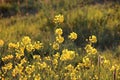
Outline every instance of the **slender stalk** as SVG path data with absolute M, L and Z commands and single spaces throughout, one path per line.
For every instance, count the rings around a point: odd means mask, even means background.
M 116 68 L 113 72 L 113 80 L 117 80 L 116 77 Z
M 99 69 L 98 74 L 98 80 L 100 80 L 100 77 L 101 65 L 100 66 L 101 60 L 100 55 L 98 55 L 98 71 Z

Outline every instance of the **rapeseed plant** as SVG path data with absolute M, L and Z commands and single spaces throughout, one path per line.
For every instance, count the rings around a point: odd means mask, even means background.
M 30 40 L 29 36 L 26 36 L 22 38 L 22 41 L 23 45 L 26 45 L 31 43 L 31 38 Z
M 59 35 L 60 36 L 56 36 L 56 42 L 61 43 L 63 43 L 64 39 L 64 37 L 63 37 Z
M 63 30 L 61 28 L 57 28 L 55 31 L 55 34 L 58 35 L 62 35 L 63 34 Z
M 59 44 L 56 42 L 54 42 L 52 47 L 53 47 L 54 50 L 58 50 L 59 48 Z
M 89 41 L 92 43 L 96 43 L 97 41 L 97 39 L 95 35 L 91 35 L 93 36 L 89 36 Z
M 55 16 L 53 22 L 57 24 L 62 23 L 63 23 L 64 19 L 64 16 L 60 14 L 59 14 Z
M 76 40 L 77 38 L 77 34 L 74 32 L 70 33 L 71 34 L 67 37 L 72 40 Z
M 84 56 L 81 57 L 81 54 L 75 50 L 70 49 L 66 47 L 63 46 L 65 46 L 64 42 L 66 38 L 64 40 L 63 30 L 60 28 L 56 28 L 55 33 L 55 40 L 50 44 L 52 45 L 45 45 L 48 46 L 50 50 L 45 50 L 43 49 L 45 48 L 43 44 L 45 44 L 38 41 L 32 41 L 30 37 L 28 36 L 23 37 L 20 42 L 14 43 L 10 42 L 8 45 L 8 50 L 12 53 L 7 55 L 2 56 L 0 60 L 4 63 L 1 67 L 0 65 L 0 79 L 5 80 L 52 80 L 97 80 L 108 80 L 112 79 L 112 72 L 119 75 L 120 74 L 119 69 L 120 71 L 120 65 L 118 64 L 112 64 L 112 62 L 104 56 L 101 56 L 101 54 L 99 54 L 97 49 L 94 47 L 93 46 L 94 43 L 97 43 L 97 38 L 95 35 L 89 36 L 88 43 L 85 47 L 85 52 Z M 57 15 L 54 20 L 55 24 L 63 23 L 64 19 L 63 15 Z M 73 32 L 68 35 L 68 38 L 73 41 L 77 39 L 78 36 L 77 33 Z M 43 56 L 41 56 L 42 54 L 47 52 L 48 51 L 48 54 Z M 104 74 L 107 77 L 105 78 L 104 79 Z M 50 56 L 51 53 L 55 53 L 51 55 Z M 117 76 L 115 75 L 115 76 L 119 78 L 119 76 Z M 1 40 L 1 42 L 0 45 L 2 42 Z M 2 45 L 3 46 L 4 42 Z
M 69 51 L 68 49 L 64 49 L 62 52 L 62 54 L 60 58 L 61 61 L 72 60 L 75 58 L 75 53 L 76 55 L 75 51 Z

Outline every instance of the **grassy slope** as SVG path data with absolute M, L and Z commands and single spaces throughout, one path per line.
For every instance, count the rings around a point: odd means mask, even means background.
M 52 22 L 54 15 L 61 13 L 65 16 L 65 20 L 63 24 L 60 26 L 63 28 L 65 28 L 64 31 L 66 35 L 69 32 L 73 31 L 77 32 L 80 37 L 79 36 L 78 41 L 76 41 L 77 44 L 82 42 L 83 44 L 85 41 L 86 37 L 88 37 L 90 35 L 95 34 L 98 38 L 98 45 L 103 46 L 108 45 L 106 46 L 112 47 L 112 44 L 110 43 L 113 43 L 113 45 L 119 44 L 120 35 L 119 37 L 120 31 L 120 10 L 120 6 L 116 4 L 112 3 L 101 4 L 97 4 L 83 5 L 77 2 L 80 2 L 76 0 L 76 1 L 73 2 L 66 0 L 67 1 L 61 0 L 63 1 L 53 1 L 52 4 L 50 2 L 46 3 L 47 2 L 43 2 L 42 7 L 39 11 L 39 12 L 33 15 L 21 16 L 13 16 L 10 18 L 1 18 L 0 21 L 0 38 L 4 40 L 5 40 L 5 42 L 15 41 L 15 42 L 19 40 L 22 36 L 28 35 L 29 36 L 33 39 L 35 40 L 36 39 L 45 41 L 46 40 L 47 42 L 46 38 L 50 38 L 50 33 L 52 30 L 54 26 Z M 52 5 L 49 5 L 50 4 Z M 48 5 L 50 6 L 47 6 Z

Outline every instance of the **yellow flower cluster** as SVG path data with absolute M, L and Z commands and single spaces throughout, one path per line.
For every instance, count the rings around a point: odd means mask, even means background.
M 61 43 L 63 43 L 64 39 L 64 37 L 62 37 L 63 32 L 61 28 L 57 28 L 55 31 L 56 37 L 56 42 Z
M 59 44 L 56 42 L 54 42 L 52 47 L 54 50 L 58 50 L 59 48 Z
M 83 59 L 83 63 L 85 67 L 89 67 L 91 64 L 91 62 L 89 58 L 85 56 Z
M 43 43 L 38 42 L 40 41 L 34 42 L 32 42 L 30 38 L 30 37 L 27 36 L 23 37 L 21 41 L 16 43 L 9 43 L 8 47 L 10 48 L 8 49 L 12 49 L 11 52 L 13 51 L 13 55 L 7 55 L 1 58 L 1 55 L 0 58 L 5 64 L 1 66 L 0 67 L 0 79 L 11 80 L 17 79 L 22 80 L 81 80 L 85 79 L 86 80 L 90 77 L 88 76 L 92 77 L 88 80 L 96 80 L 98 79 L 98 74 L 96 76 L 96 73 L 99 73 L 100 69 L 101 69 L 101 73 L 104 73 L 103 71 L 106 71 L 105 74 L 107 75 L 107 78 L 112 76 L 106 74 L 112 71 L 120 70 L 120 66 L 115 64 L 112 67 L 110 61 L 105 58 L 101 56 L 99 60 L 99 54 L 97 53 L 97 49 L 92 46 L 92 44 L 97 42 L 97 39 L 95 35 L 90 36 L 88 40 L 89 42 L 90 40 L 89 44 L 87 44 L 85 48 L 87 55 L 85 56 L 84 57 L 76 53 L 76 51 L 80 51 L 76 47 L 75 51 L 67 49 L 66 46 L 67 48 L 66 44 L 62 44 L 64 41 L 64 37 L 62 37 L 63 32 L 61 28 L 57 28 L 55 31 L 55 41 L 53 41 L 52 48 L 48 53 L 55 53 L 57 54 L 49 55 L 41 55 L 41 53 L 46 53 L 46 50 L 42 51 L 44 50 L 39 51 L 42 47 L 43 49 Z M 64 21 L 64 17 L 63 16 L 63 20 L 61 16 L 63 15 L 58 15 L 60 16 L 56 16 L 55 23 L 61 23 Z M 74 40 L 73 41 L 77 39 L 77 34 L 74 32 L 73 32 L 67 37 L 72 40 Z M 104 76 L 100 78 L 104 80 Z M 111 67 L 106 67 L 106 65 L 108 65 Z M 91 75 L 91 72 L 95 72 L 93 73 Z M 99 75 L 100 76 L 102 76 L 102 74 Z M 30 52 L 29 53 L 29 54 L 26 53 Z M 38 52 L 38 54 L 35 53 Z M 111 78 L 107 79 L 107 80 L 108 80 Z M 39 54 L 40 52 L 40 56 Z M 98 57 L 98 61 L 97 59 Z
M 57 53 L 53 55 L 54 59 L 58 59 L 60 57 L 60 53 L 57 52 Z
M 32 44 L 28 44 L 27 46 L 26 44 L 26 49 L 28 52 L 32 52 L 33 49 L 34 51 L 34 46 Z
M 65 69 L 66 70 L 68 71 L 65 73 L 64 72 L 65 77 L 70 77 L 70 80 L 81 80 L 81 75 L 80 77 L 79 72 L 76 67 L 75 69 L 74 66 L 71 64 L 70 64 L 66 66 Z
M 104 56 L 100 56 L 100 63 L 105 66 L 107 65 L 108 67 L 110 65 L 110 61 L 105 58 Z
M 92 44 L 87 44 L 85 48 L 86 52 L 89 54 L 97 54 L 97 49 L 94 48 L 90 45 Z
M 17 53 L 15 54 L 16 56 L 15 55 L 16 59 L 21 59 L 22 56 L 24 56 L 24 53 Z
M 57 14 L 54 18 L 53 22 L 57 24 L 58 23 L 63 23 L 64 19 L 64 16 L 60 14 L 58 16 Z
M 20 64 L 23 64 L 27 62 L 27 61 L 24 57 L 20 62 Z
M 33 55 L 33 59 L 36 59 L 41 61 L 41 57 L 37 55 Z
M 37 75 L 33 75 L 34 79 L 35 80 L 41 80 L 40 74 L 35 74 Z
M 32 43 L 30 38 L 28 36 L 24 36 L 26 37 L 23 37 L 21 42 L 13 43 L 9 43 L 8 46 L 9 49 L 13 48 L 16 49 L 17 52 L 19 53 L 24 53 L 24 51 L 25 47 L 27 51 L 30 52 L 34 51 L 36 49 L 37 50 L 41 50 L 39 49 L 43 48 L 43 43 L 40 43 L 40 41 L 35 41 L 37 42 Z M 20 56 L 20 54 L 16 54 L 19 55 Z M 23 54 L 21 54 L 22 57 Z
M 52 46 L 54 50 L 58 50 L 60 46 L 59 44 L 63 43 L 64 39 L 64 37 L 62 37 L 63 32 L 61 28 L 57 28 L 55 31 L 56 36 L 56 40 L 53 44 Z
M 13 55 L 8 55 L 4 57 L 2 57 L 2 61 L 4 61 L 9 60 L 13 58 Z
M 56 36 L 56 41 L 59 43 L 63 43 L 64 39 L 63 37 L 59 35 L 60 36 Z
M 56 66 L 57 68 L 58 62 L 58 60 L 57 59 L 53 59 L 52 62 L 55 68 Z
M 55 31 L 55 34 L 58 35 L 62 35 L 63 33 L 62 29 L 61 28 L 57 28 Z
M 1 67 L 3 68 L 1 69 L 6 71 L 12 69 L 12 65 L 14 64 L 10 63 L 7 63 L 9 64 L 5 64 L 5 66 Z
M 75 53 L 76 55 L 75 51 L 71 51 L 67 49 L 64 49 L 62 52 L 62 54 L 60 58 L 61 61 L 71 60 L 75 58 Z
M 70 63 L 69 65 L 65 67 L 66 70 L 71 71 L 74 69 L 74 65 L 73 67 Z
M 1 48 L 4 44 L 4 42 L 1 38 L 0 40 L 0 46 Z
M 28 80 L 28 79 L 26 75 L 24 76 L 20 76 L 19 80 Z
M 40 64 L 40 69 L 43 69 L 47 67 L 47 66 L 46 62 L 44 62 Z
M 51 60 L 51 57 L 50 56 L 46 56 L 45 58 L 44 56 L 44 60 L 49 61 Z
M 92 43 L 96 43 L 97 41 L 97 39 L 95 35 L 93 35 L 89 37 L 89 41 Z
M 14 78 L 17 74 L 22 75 L 23 74 L 23 70 L 24 68 L 23 64 L 27 62 L 28 61 L 24 58 L 22 59 L 21 60 L 19 65 L 18 63 L 12 71 L 12 75 Z M 21 76 L 21 78 L 22 78 L 22 77 Z
M 92 39 L 90 36 L 89 39 L 90 43 L 85 46 L 85 48 L 84 48 L 87 54 L 84 58 L 83 56 L 83 61 L 82 59 L 83 63 L 82 66 L 86 67 L 90 67 L 90 65 L 93 69 L 94 67 L 94 63 L 93 65 L 92 61 L 97 55 L 97 49 L 93 47 L 92 48 L 92 43 L 95 43 L 93 42 L 94 40 L 95 39 L 96 39 L 97 42 L 97 38 L 95 38 L 94 37 L 96 36 L 92 36 Z M 92 42 L 91 43 L 91 41 L 92 41 Z
M 14 69 L 12 71 L 12 76 L 15 77 L 18 73 L 19 75 L 22 74 L 24 73 L 22 72 L 24 68 L 22 65 L 23 64 L 19 64 L 17 65 L 16 65 Z
M 15 48 L 16 50 L 19 46 L 19 43 L 16 44 L 11 42 L 11 43 L 8 44 L 9 50 L 11 48 Z
M 76 67 L 75 68 L 76 70 L 80 70 L 83 66 L 83 63 L 78 63 Z
M 74 32 L 70 33 L 71 34 L 67 37 L 72 40 L 76 40 L 77 38 L 77 34 Z
M 39 49 L 43 48 L 43 43 L 40 43 L 40 41 L 38 41 L 33 44 L 34 45 L 34 49 L 40 50 Z
M 120 68 L 119 65 L 116 64 L 112 66 L 110 70 L 112 71 L 117 70 L 117 72 Z
M 30 75 L 33 71 L 34 73 L 35 67 L 34 65 L 28 65 L 25 70 L 27 74 L 29 74 Z
M 24 45 L 31 44 L 31 40 L 29 36 L 24 36 L 22 39 L 23 46 Z

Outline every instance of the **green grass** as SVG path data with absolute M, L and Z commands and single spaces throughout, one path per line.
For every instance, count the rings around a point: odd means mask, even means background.
M 0 22 L 0 27 L 1 31 L 0 38 L 5 40 L 6 42 L 9 41 L 15 41 L 19 39 L 23 36 L 26 35 L 28 35 L 32 37 L 32 39 L 38 39 L 42 38 L 44 41 L 44 37 L 50 36 L 49 33 L 50 32 L 53 30 L 54 26 L 52 20 L 55 15 L 61 13 L 65 16 L 65 20 L 63 24 L 61 26 L 64 30 L 65 34 L 66 34 L 71 31 L 75 31 L 79 34 L 80 38 L 77 38 L 80 40 L 76 41 L 77 44 L 80 43 L 79 41 L 84 41 L 86 37 L 87 37 L 91 34 L 93 34 L 97 36 L 98 38 L 98 44 L 99 46 L 108 47 L 117 46 L 115 45 L 119 44 L 120 37 L 119 32 L 120 34 L 120 17 L 119 19 L 120 11 L 120 6 L 117 4 L 108 3 L 104 4 L 97 4 L 85 5 L 81 7 L 79 7 L 79 5 L 75 7 L 70 8 L 68 7 L 67 6 L 68 10 L 65 9 L 65 5 L 64 4 L 63 8 L 58 7 L 55 9 L 54 9 L 51 7 L 47 7 L 47 6 L 41 9 L 40 10 L 39 12 L 34 15 L 29 14 L 29 12 L 27 16 L 13 16 L 9 18 L 2 19 L 1 17 Z M 67 3 L 70 4 L 72 3 Z M 67 30 L 65 29 L 68 28 Z M 78 46 L 80 46 L 79 44 Z M 43 35 L 45 36 L 42 36 Z
M 118 65 L 120 67 L 120 13 L 120 5 L 117 3 L 112 2 L 104 3 L 97 3 L 93 4 L 91 0 L 87 0 L 86 2 L 82 0 L 73 0 L 75 1 L 69 0 L 44 0 L 46 1 L 37 2 L 30 6 L 31 2 L 28 6 L 28 11 L 32 7 L 38 10 L 38 12 L 34 14 L 30 14 L 29 11 L 27 13 L 23 14 L 18 14 L 10 17 L 4 18 L 0 18 L 0 39 L 4 40 L 5 44 L 3 47 L 0 47 L 0 64 L 2 64 L 2 58 L 10 54 L 14 56 L 15 57 L 10 60 L 4 61 L 4 65 L 0 66 L 0 80 L 1 78 L 1 74 L 3 74 L 3 76 L 6 80 L 11 79 L 11 80 L 15 80 L 19 78 L 23 78 L 27 77 L 29 79 L 33 79 L 35 74 L 36 75 L 40 74 L 42 80 L 72 80 L 76 75 L 79 80 L 92 80 L 97 80 L 98 77 L 99 79 L 100 80 L 113 80 L 113 71 L 115 71 L 115 68 L 112 72 L 110 69 L 114 66 L 117 68 Z M 30 52 L 27 52 L 26 48 L 29 46 L 28 48 L 31 48 L 30 45 L 24 45 L 21 44 L 21 40 L 24 36 L 28 36 L 32 39 L 32 43 L 38 40 L 44 43 L 44 48 L 39 50 L 34 50 Z M 57 26 L 58 27 L 62 28 L 63 32 L 63 36 L 65 40 L 62 45 L 61 43 L 60 45 L 60 49 L 58 50 L 54 50 L 51 45 L 55 42 L 54 41 L 55 37 L 54 32 Z M 99 50 L 98 51 L 96 55 L 88 55 L 84 48 L 86 44 L 90 44 L 85 41 L 91 36 L 91 35 L 95 35 L 97 38 L 97 43 L 93 45 L 92 46 Z M 61 61 L 60 58 L 63 53 L 61 52 L 65 49 L 67 49 L 71 51 L 75 52 L 76 57 L 74 59 L 65 61 Z M 62 24 L 58 25 L 54 24 L 53 21 L 54 16 L 60 14 L 64 15 L 64 21 Z M 78 35 L 78 39 L 72 42 L 68 38 L 68 34 L 72 32 L 76 32 Z M 11 42 L 15 43 L 20 42 L 21 46 L 19 48 L 15 49 L 16 48 L 9 49 L 8 44 Z M 12 74 L 15 68 L 19 66 L 21 70 L 22 69 L 23 73 L 24 74 L 20 73 L 15 78 Z M 9 62 L 13 64 L 12 69 L 8 70 L 8 72 L 4 71 L 3 67 Z M 55 68 L 55 65 L 54 56 L 57 51 L 61 54 L 57 60 L 58 61 L 57 68 Z M 29 75 L 25 69 L 26 69 L 30 67 L 29 65 L 33 65 L 36 70 L 35 72 L 33 68 L 33 73 Z M 105 64 L 99 63 L 99 59 L 100 55 L 104 57 L 105 58 L 101 58 L 101 61 L 109 60 L 111 64 Z M 90 58 L 91 62 L 90 66 L 84 66 L 84 64 L 88 61 L 84 62 L 83 59 L 87 57 L 87 58 Z M 24 53 L 22 54 L 26 54 L 19 59 L 16 57 L 17 53 L 19 54 Z M 116 72 L 117 79 L 120 79 L 120 69 Z M 20 66 L 20 61 L 24 58 L 27 62 L 22 64 L 22 66 Z M 80 65 L 78 64 L 80 63 L 83 65 L 77 71 L 76 67 Z M 71 70 L 67 70 L 64 68 L 68 66 L 72 67 L 71 68 Z M 37 59 L 33 59 L 34 54 L 38 54 Z M 25 3 L 24 3 L 19 7 L 25 7 Z M 38 58 L 40 54 L 41 58 Z M 73 73 L 73 76 L 71 76 L 71 73 Z M 10 7 L 9 4 L 8 7 Z M 73 57 L 75 56 L 70 56 Z M 49 60 L 50 57 L 50 62 Z M 76 72 L 73 71 L 75 70 Z M 48 77 L 45 76 L 47 75 Z M 95 78 L 97 79 L 92 79 Z

